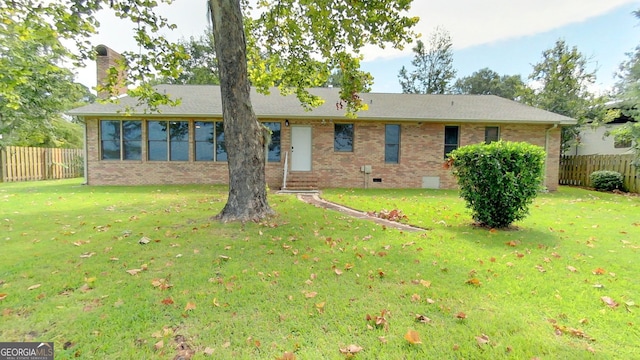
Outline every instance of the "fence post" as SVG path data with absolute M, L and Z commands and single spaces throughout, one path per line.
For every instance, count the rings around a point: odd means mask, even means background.
M 6 152 L 5 147 L 0 147 L 0 182 L 5 182 L 5 170 L 4 170 L 6 162 Z

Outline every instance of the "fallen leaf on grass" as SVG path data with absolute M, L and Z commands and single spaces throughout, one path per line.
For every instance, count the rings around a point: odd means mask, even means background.
M 419 294 L 414 294 L 411 296 L 411 300 L 412 302 L 416 302 L 420 301 L 421 298 Z
M 343 354 L 355 354 L 363 350 L 363 348 L 357 345 L 353 344 L 350 345 L 344 348 L 340 348 L 339 351 Z
M 27 288 L 29 289 L 26 290 L 33 290 L 38 288 L 42 285 L 40 284 L 36 284 L 34 285 L 33 285 Z
M 419 334 L 414 330 L 408 330 L 406 334 L 405 332 L 404 339 L 406 340 L 411 344 L 419 344 L 423 343 L 421 342 Z
M 554 325 L 556 335 L 560 335 L 567 334 L 577 338 L 580 338 L 585 339 L 590 341 L 594 341 L 596 340 L 582 331 L 582 330 L 564 326 Z
M 139 239 L 138 243 L 142 245 L 143 245 L 147 244 L 151 242 L 151 239 L 147 237 L 143 237 Z
M 166 305 L 170 305 L 174 303 L 173 299 L 171 298 L 166 298 L 161 301 L 162 304 Z
M 476 278 L 470 278 L 472 279 L 468 279 L 465 283 L 471 285 L 477 286 L 478 288 L 482 284 L 480 280 Z
M 0 300 L 3 300 L 9 295 L 5 293 L 0 293 Z
M 546 271 L 543 266 L 539 265 L 536 265 L 535 267 L 538 271 L 543 273 L 546 272 Z
M 420 284 L 425 287 L 428 288 L 432 287 L 431 286 L 431 281 L 424 280 L 420 280 Z
M 277 357 L 276 360 L 296 360 L 296 357 L 294 353 L 290 352 L 284 352 L 283 356 L 281 357 Z
M 212 356 L 214 352 L 214 349 L 209 347 L 206 347 L 203 352 L 205 356 Z
M 319 313 L 323 313 L 324 312 L 325 302 L 321 302 L 316 304 L 315 305 L 316 309 Z
M 602 275 L 606 273 L 606 270 L 602 268 L 597 268 L 591 272 L 595 275 Z
M 417 313 L 415 319 L 417 322 L 424 323 L 430 323 L 432 320 L 426 316 L 418 314 Z
M 602 296 L 601 299 L 606 305 L 612 308 L 616 308 L 619 304 L 611 298 L 607 296 Z
M 143 269 L 129 269 L 131 270 L 126 270 L 126 272 L 133 276 L 138 274 L 138 273 L 143 271 Z
M 168 280 L 163 278 L 164 279 L 153 279 L 152 281 L 152 285 L 162 290 L 165 290 L 173 286 L 173 285 L 168 282 Z
M 383 309 L 380 316 L 372 316 L 368 314 L 366 316 L 366 320 L 369 321 L 374 321 L 375 326 L 379 328 L 383 328 L 388 331 L 388 322 L 386 317 L 389 313 L 387 309 Z
M 487 335 L 483 334 L 481 336 L 477 336 L 475 337 L 477 342 L 478 346 L 481 346 L 489 343 L 490 341 L 489 337 Z
M 338 274 L 338 276 L 343 274 L 342 270 L 341 270 L 337 268 L 335 268 L 334 271 L 337 276 Z
M 460 313 L 457 313 L 455 317 L 462 320 L 465 319 L 466 319 L 467 315 L 463 312 L 458 312 Z
M 154 348 L 157 350 L 161 349 L 164 347 L 164 343 L 163 340 L 162 340 L 158 341 L 158 342 L 154 344 Z
M 84 253 L 80 255 L 80 258 L 88 258 L 96 254 L 95 252 L 86 252 L 88 253 Z
M 513 247 L 517 246 L 517 242 L 512 240 L 513 241 L 506 242 L 505 244 L 509 246 Z
M 188 311 L 196 309 L 196 304 L 192 302 L 188 302 L 186 306 L 185 307 L 184 311 Z
M 571 266 L 567 266 L 567 269 L 571 272 L 576 272 L 578 271 L 575 267 Z
M 317 292 L 306 292 L 305 294 L 305 298 L 313 298 L 317 296 Z

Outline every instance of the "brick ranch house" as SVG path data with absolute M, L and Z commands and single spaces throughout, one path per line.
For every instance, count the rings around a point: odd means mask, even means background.
M 442 168 L 446 154 L 459 146 L 496 140 L 525 141 L 543 147 L 547 154 L 544 186 L 554 191 L 558 185 L 561 127 L 577 123 L 573 119 L 494 96 L 478 95 L 432 95 L 373 93 L 360 94 L 369 110 L 359 112 L 356 119 L 348 118 L 339 99 L 338 88 L 317 88 L 310 91 L 326 100 L 323 105 L 311 111 L 305 111 L 295 96 L 282 96 L 275 87 L 268 96 L 252 90 L 251 99 L 257 119 L 272 130 L 272 138 L 267 150 L 266 178 L 271 189 L 281 189 L 337 187 L 357 188 L 456 188 L 456 181 L 449 170 Z M 119 103 L 95 103 L 69 111 L 68 115 L 80 117 L 85 123 L 85 180 L 88 185 L 179 184 L 228 184 L 228 171 L 219 87 L 200 85 L 159 85 L 156 90 L 182 100 L 178 107 L 161 107 L 159 112 L 150 112 L 133 98 L 125 96 L 126 88 L 120 87 L 118 91 L 121 95 Z M 98 80 L 105 79 L 108 70 L 118 64 L 122 55 L 103 45 L 96 46 Z
M 550 190 L 557 189 L 560 152 L 560 133 L 562 125 L 574 125 L 576 120 L 495 96 L 477 95 L 432 95 L 373 93 L 361 94 L 369 110 L 359 112 L 356 119 L 347 118 L 339 100 L 338 89 L 318 88 L 311 91 L 326 100 L 324 105 L 311 111 L 305 111 L 295 96 L 282 96 L 277 89 L 271 89 L 271 95 L 262 95 L 252 90 L 251 98 L 257 118 L 272 130 L 272 140 L 267 150 L 267 181 L 271 189 L 282 189 L 286 168 L 287 180 L 286 187 L 290 189 L 300 186 L 362 188 L 456 188 L 456 182 L 450 171 L 443 168 L 445 154 L 460 146 L 494 140 L 525 141 L 542 147 L 547 151 L 545 185 Z M 219 87 L 199 85 L 159 85 L 157 90 L 183 100 L 178 107 L 162 107 L 160 113 L 146 113 L 133 98 L 123 96 L 118 104 L 92 104 L 72 110 L 69 114 L 82 118 L 86 125 L 86 182 L 91 185 L 228 183 L 228 176 Z M 134 108 L 130 115 L 123 115 L 127 106 Z

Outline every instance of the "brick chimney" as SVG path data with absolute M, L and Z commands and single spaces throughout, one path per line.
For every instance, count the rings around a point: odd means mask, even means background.
M 126 72 L 124 69 L 124 56 L 104 45 L 98 45 L 96 48 L 97 55 L 96 59 L 97 71 L 97 86 L 104 86 L 106 83 L 110 68 L 114 68 L 118 70 L 120 74 L 118 78 L 118 82 L 111 93 L 104 91 L 98 91 L 98 98 L 104 99 L 115 96 L 126 94 L 127 88 L 125 84 Z

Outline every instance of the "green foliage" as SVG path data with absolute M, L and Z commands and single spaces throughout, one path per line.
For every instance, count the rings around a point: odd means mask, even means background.
M 458 79 L 453 86 L 453 92 L 459 94 L 473 94 L 494 95 L 513 100 L 517 98 L 525 85 L 520 75 L 505 75 L 501 76 L 496 72 L 488 68 L 483 68 L 469 76 Z
M 77 133 L 82 130 L 75 129 L 61 117 L 62 112 L 72 108 L 91 96 L 87 88 L 73 81 L 73 73 L 62 66 L 63 62 L 70 60 L 70 54 L 60 42 L 57 28 L 46 22 L 42 23 L 34 21 L 39 15 L 44 17 L 52 15 L 39 8 L 33 9 L 29 8 L 29 13 L 21 13 L 24 9 L 19 2 L 8 7 L 0 6 L 0 13 L 2 20 L 0 24 L 0 90 L 0 132 L 3 136 L 0 145 L 13 145 L 59 147 L 82 146 L 82 140 L 78 141 Z
M 590 174 L 590 181 L 592 186 L 597 190 L 602 191 L 606 191 L 619 190 L 623 189 L 623 176 L 619 172 L 604 170 L 596 171 Z
M 30 147 L 63 148 L 70 148 L 75 149 L 82 148 L 84 144 L 84 127 L 80 124 L 71 122 L 59 117 L 53 117 L 47 125 L 41 122 L 29 121 L 25 121 L 11 133 L 11 138 L 7 140 L 7 145 Z
M 615 96 L 618 111 L 636 121 L 634 122 L 628 122 L 616 129 L 610 131 L 610 134 L 614 136 L 615 140 L 624 142 L 631 141 L 633 149 L 636 155 L 635 165 L 640 169 L 640 45 L 635 48 L 635 51 L 627 54 L 628 59 L 621 63 L 617 77 L 619 81 L 616 85 L 617 94 Z M 636 17 L 640 18 L 640 10 L 633 13 Z M 612 119 L 612 116 L 599 123 L 602 124 Z
M 356 94 L 369 91 L 373 80 L 370 74 L 360 70 L 360 50 L 366 45 L 401 48 L 416 35 L 410 30 L 418 21 L 418 17 L 408 17 L 404 15 L 411 5 L 411 0 L 393 1 L 388 0 L 380 1 L 322 0 L 314 1 L 285 0 L 260 0 L 257 9 L 260 13 L 252 21 L 249 12 L 245 13 L 244 24 L 246 35 L 249 74 L 252 84 L 263 92 L 276 85 L 285 93 L 296 94 L 303 104 L 314 108 L 324 101 L 308 93 L 307 88 L 322 86 L 327 83 L 331 73 L 338 71 L 343 72 L 340 96 L 345 103 L 348 114 L 367 108 Z
M 496 228 L 506 227 L 516 221 L 524 218 L 528 213 L 528 207 L 532 202 L 540 188 L 544 172 L 545 152 L 541 147 L 521 142 L 507 142 L 500 141 L 487 144 L 480 144 L 464 146 L 450 153 L 449 163 L 453 166 L 453 172 L 457 179 L 460 187 L 460 196 L 465 199 L 474 219 L 481 225 Z
M 203 34 L 198 37 L 191 37 L 187 40 L 183 39 L 178 42 L 184 49 L 187 56 L 180 59 L 180 72 L 174 77 L 167 76 L 156 79 L 153 83 L 172 84 L 177 84 L 216 85 L 220 83 L 218 72 L 218 65 L 215 53 L 215 46 L 211 29 L 207 29 Z
M 429 37 L 428 49 L 421 40 L 417 40 L 417 44 L 413 49 L 415 55 L 411 63 L 416 68 L 410 72 L 403 66 L 400 71 L 398 77 L 399 81 L 404 93 L 433 94 L 443 94 L 449 92 L 450 88 L 450 82 L 455 78 L 456 70 L 453 69 L 453 57 L 451 37 L 447 31 L 438 27 L 435 32 Z
M 562 151 L 566 151 L 576 139 L 579 134 L 579 127 L 589 121 L 602 118 L 605 112 L 604 104 L 605 98 L 596 96 L 589 91 L 589 87 L 595 83 L 595 71 L 587 70 L 587 58 L 575 46 L 570 49 L 564 40 L 558 40 L 553 48 L 544 51 L 542 60 L 535 65 L 529 79 L 541 85 L 536 89 L 525 87 L 520 95 L 524 103 L 578 120 L 577 125 L 570 127 L 564 127 L 562 133 Z

